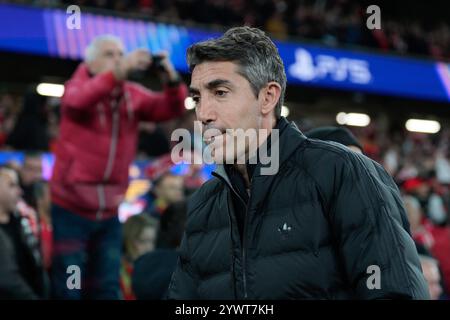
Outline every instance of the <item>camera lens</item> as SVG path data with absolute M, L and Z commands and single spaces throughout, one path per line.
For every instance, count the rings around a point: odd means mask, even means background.
M 156 55 L 152 56 L 152 62 L 151 69 L 155 70 L 159 70 L 163 71 L 164 69 L 163 64 L 162 66 L 162 61 L 164 58 L 164 56 L 160 55 Z

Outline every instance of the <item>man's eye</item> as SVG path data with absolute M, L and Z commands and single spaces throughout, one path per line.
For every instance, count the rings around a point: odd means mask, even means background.
M 200 100 L 200 97 L 198 96 L 193 96 L 192 99 L 194 102 L 195 103 L 197 104 Z
M 216 90 L 215 93 L 216 96 L 223 97 L 227 94 L 227 91 L 221 90 Z

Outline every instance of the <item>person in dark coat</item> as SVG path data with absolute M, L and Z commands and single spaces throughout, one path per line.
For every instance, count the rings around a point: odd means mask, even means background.
M 311 130 L 305 133 L 305 136 L 311 139 L 316 139 L 326 141 L 332 141 L 340 143 L 346 146 L 352 150 L 359 153 L 363 153 L 363 147 L 357 139 L 350 130 L 344 127 L 327 126 L 323 127 L 319 127 Z
M 191 196 L 188 206 L 188 218 L 180 250 L 180 257 L 169 288 L 168 299 L 430 299 L 417 252 L 404 219 L 405 211 L 397 186 L 380 164 L 337 143 L 306 138 L 296 126 L 280 116 L 286 84 L 283 63 L 273 42 L 259 29 L 243 27 L 229 29 L 221 38 L 195 44 L 188 49 L 188 63 L 192 74 L 190 88 L 192 98 L 196 103 L 196 113 L 205 130 L 203 136 L 217 165 L 214 176 Z M 234 144 L 231 153 L 227 143 L 236 138 L 236 129 L 255 130 L 261 135 L 248 135 L 247 143 Z M 256 154 L 253 145 L 259 146 Z M 246 155 L 244 164 L 241 155 Z
M 16 124 L 7 139 L 6 144 L 17 150 L 28 150 L 47 151 L 49 146 L 48 121 L 46 107 L 46 97 L 38 95 L 37 93 L 29 91 L 25 94 L 24 99 L 23 106 L 18 116 Z
M 167 290 L 173 273 L 176 267 L 178 258 L 178 250 L 185 226 L 187 209 L 185 200 L 170 205 L 167 209 L 164 215 L 161 216 L 159 228 L 157 236 L 157 248 L 151 252 L 144 254 L 135 261 L 132 282 L 133 291 L 137 300 L 160 300 L 165 298 L 167 294 Z
M 32 232 L 27 220 L 19 215 L 16 207 L 22 193 L 19 184 L 17 172 L 5 165 L 0 168 L 0 300 L 9 299 L 31 300 L 48 298 L 49 288 L 48 278 L 44 270 L 42 259 L 37 240 Z

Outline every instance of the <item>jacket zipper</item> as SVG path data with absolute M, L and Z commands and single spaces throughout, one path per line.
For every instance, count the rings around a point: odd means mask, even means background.
M 116 153 L 118 136 L 119 130 L 119 115 L 118 102 L 114 100 L 111 103 L 113 111 L 112 120 L 112 133 L 111 142 L 110 146 L 108 159 L 103 178 L 103 182 L 107 182 L 111 175 L 114 159 Z M 104 189 L 102 184 L 98 185 L 99 206 L 99 210 L 97 213 L 97 220 L 100 220 L 102 217 L 102 212 L 105 207 L 105 196 Z
M 243 277 L 244 295 L 244 299 L 248 299 L 247 288 L 246 269 L 246 252 L 245 248 L 246 240 L 245 242 L 246 237 L 245 235 L 246 231 L 246 227 L 247 215 L 244 220 L 244 227 L 243 238 L 244 236 L 243 243 L 242 253 L 243 265 Z
M 114 101 L 114 103 L 112 107 L 113 108 L 113 112 L 112 119 L 113 117 L 112 130 L 112 134 L 110 150 L 107 165 L 104 173 L 104 177 L 103 179 L 105 183 L 108 179 L 109 179 L 111 174 L 114 161 L 114 158 L 116 153 L 118 134 L 119 128 L 118 123 L 119 125 L 119 114 L 117 106 L 117 102 Z
M 231 269 L 232 275 L 232 279 L 233 291 L 235 299 L 237 299 L 238 298 L 236 289 L 235 278 L 235 268 L 233 238 L 233 231 L 231 227 L 232 225 L 231 209 L 232 205 L 229 192 L 228 194 L 227 192 L 227 201 L 228 215 L 230 227 L 231 250 L 232 264 Z
M 243 278 L 244 296 L 244 300 L 248 298 L 247 288 L 246 267 L 246 233 L 247 225 L 248 207 L 246 203 L 245 205 L 245 202 L 236 191 L 232 188 L 233 191 L 244 205 L 245 207 L 244 228 L 242 238 L 243 236 L 242 243 L 242 258 Z M 250 200 L 249 198 L 249 202 L 250 204 Z
M 244 295 L 244 299 L 248 299 L 247 287 L 246 272 L 246 241 L 247 237 L 246 237 L 248 221 L 248 205 L 246 205 L 242 198 L 239 197 L 244 204 L 246 209 L 245 213 L 244 222 L 243 239 L 242 244 L 243 274 Z M 251 201 L 251 194 L 252 196 L 251 190 L 249 194 L 249 200 L 248 202 L 250 205 Z M 251 186 L 251 182 L 250 180 L 250 184 Z
M 242 260 L 243 276 L 244 298 L 245 299 L 249 298 L 248 297 L 247 288 L 246 267 L 246 247 L 245 249 L 246 239 L 247 220 L 248 212 L 248 207 L 245 203 L 245 202 L 241 197 L 234 189 L 231 185 L 228 184 L 226 180 L 221 177 L 222 180 L 229 186 L 232 191 L 240 200 L 244 205 L 246 209 L 245 211 L 244 224 L 244 229 L 242 237 L 243 237 L 242 242 Z M 251 193 L 250 192 L 249 204 L 251 197 Z
M 126 105 L 128 114 L 128 121 L 131 122 L 134 120 L 133 111 L 131 104 L 131 100 L 129 96 L 129 94 L 127 91 L 124 93 L 125 101 Z

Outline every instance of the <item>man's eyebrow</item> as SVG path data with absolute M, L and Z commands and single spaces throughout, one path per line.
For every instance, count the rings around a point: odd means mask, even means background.
M 198 89 L 194 87 L 189 87 L 189 92 L 191 95 L 195 94 L 199 94 L 199 89 Z
M 225 85 L 229 86 L 230 87 L 234 87 L 230 81 L 225 79 L 216 79 L 207 83 L 205 86 L 208 90 L 211 90 L 220 86 Z M 194 94 L 199 94 L 200 90 L 197 88 L 193 87 L 189 87 L 189 92 L 191 95 Z
M 211 81 L 206 84 L 206 88 L 210 90 L 215 88 L 219 86 L 225 85 L 232 86 L 232 84 L 229 80 L 223 79 L 216 79 Z

